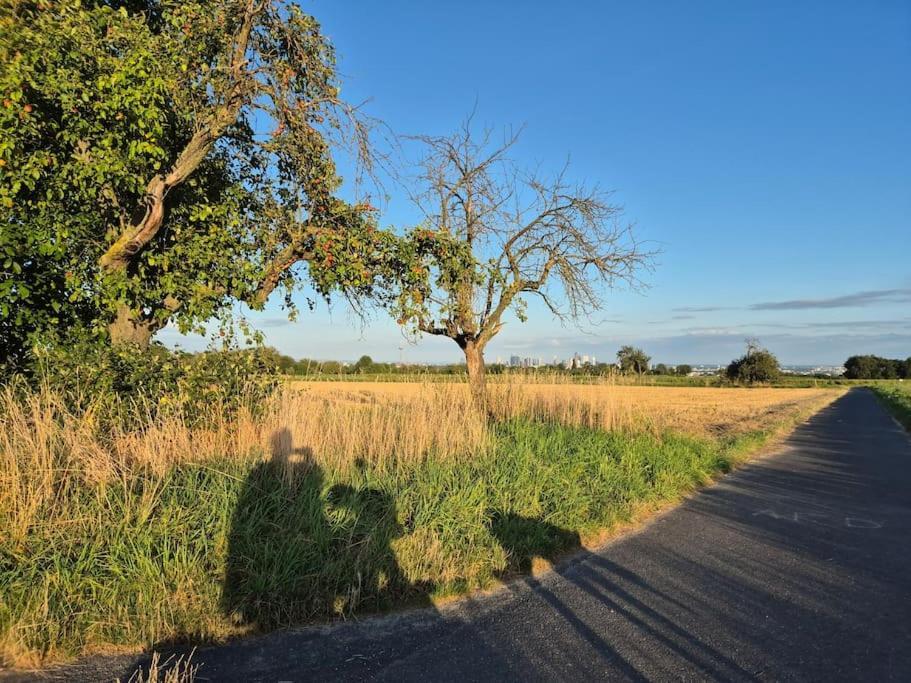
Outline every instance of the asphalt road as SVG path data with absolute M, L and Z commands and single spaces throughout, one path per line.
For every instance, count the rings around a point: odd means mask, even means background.
M 469 600 L 454 607 L 270 635 L 197 652 L 193 659 L 202 664 L 198 680 L 233 681 L 376 680 L 392 681 L 541 680 L 794 680 L 911 681 L 911 441 L 866 390 L 854 390 L 803 425 L 770 455 L 756 460 L 634 533 L 595 552 L 582 552 L 542 578 L 520 580 L 495 594 Z M 129 676 L 138 662 L 125 658 L 90 661 L 57 674 L 68 679 L 98 680 Z

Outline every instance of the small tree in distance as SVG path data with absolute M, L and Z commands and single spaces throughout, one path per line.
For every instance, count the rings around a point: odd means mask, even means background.
M 733 381 L 748 384 L 773 382 L 780 376 L 780 368 L 777 358 L 769 351 L 759 346 L 758 340 L 747 339 L 747 351 L 745 355 L 731 362 L 726 371 L 726 376 Z
M 677 365 L 675 371 L 678 376 L 688 376 L 692 371 L 692 366 L 685 364 Z
M 620 369 L 623 374 L 643 374 L 648 372 L 651 359 L 642 349 L 627 345 L 620 348 L 617 353 L 617 358 Z
M 416 332 L 451 338 L 464 353 L 472 394 L 481 406 L 485 401 L 485 346 L 502 329 L 508 309 L 525 321 L 525 295 L 538 297 L 560 321 L 580 322 L 604 305 L 604 292 L 620 282 L 635 283 L 636 270 L 650 264 L 650 254 L 642 252 L 628 225 L 619 224 L 620 208 L 609 203 L 607 195 L 594 187 L 569 183 L 565 168 L 552 179 L 522 173 L 507 155 L 519 136 L 511 135 L 501 144 L 494 144 L 489 130 L 476 139 L 470 117 L 454 135 L 418 138 L 425 150 L 418 177 L 420 189 L 413 198 L 425 216 L 425 224 L 411 233 L 415 253 L 430 253 L 416 268 L 426 276 L 421 284 L 401 291 L 396 311 L 400 325 L 411 325 Z M 444 243 L 453 240 L 460 249 L 427 249 L 425 241 Z
M 369 355 L 362 355 L 356 362 L 353 367 L 353 371 L 359 374 L 363 374 L 371 372 L 374 366 L 374 363 L 372 359 Z

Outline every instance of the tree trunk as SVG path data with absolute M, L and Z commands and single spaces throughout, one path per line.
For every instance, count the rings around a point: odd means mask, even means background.
M 465 356 L 470 388 L 472 399 L 479 408 L 486 411 L 487 406 L 486 399 L 486 379 L 485 375 L 486 371 L 483 353 L 483 347 L 474 342 L 470 341 L 462 348 Z
M 148 349 L 150 341 L 155 329 L 151 321 L 138 319 L 135 313 L 128 306 L 121 304 L 118 308 L 114 320 L 110 322 L 108 327 L 111 342 L 113 346 L 134 345 L 144 351 Z

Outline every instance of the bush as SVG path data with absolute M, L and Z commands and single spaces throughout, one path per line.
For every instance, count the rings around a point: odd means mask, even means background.
M 46 385 L 60 393 L 72 408 L 85 409 L 88 405 L 102 403 L 109 407 L 119 406 L 133 409 L 115 411 L 124 420 L 141 419 L 134 407 L 139 404 L 153 415 L 180 413 L 192 423 L 204 412 L 211 415 L 211 405 L 217 405 L 227 412 L 233 412 L 242 405 L 257 406 L 274 391 L 279 382 L 278 369 L 269 350 L 257 349 L 197 353 L 175 352 L 156 344 L 146 351 L 128 347 L 115 347 L 86 343 L 69 347 L 57 346 L 41 351 L 31 382 Z
M 736 382 L 750 384 L 771 382 L 777 380 L 780 375 L 780 370 L 777 358 L 771 353 L 765 349 L 749 350 L 745 355 L 735 360 L 727 367 L 726 374 L 729 379 Z

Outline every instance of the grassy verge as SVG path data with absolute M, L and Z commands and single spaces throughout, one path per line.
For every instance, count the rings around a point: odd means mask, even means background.
M 894 382 L 872 385 L 871 388 L 880 400 L 887 408 L 906 429 L 911 431 L 911 386 Z
M 242 633 L 404 605 L 418 605 L 492 585 L 500 578 L 531 569 L 535 558 L 552 558 L 651 509 L 675 501 L 741 461 L 804 414 L 791 413 L 762 429 L 721 440 L 642 430 L 605 431 L 513 416 L 496 425 L 484 448 L 461 457 L 434 454 L 406 461 L 347 462 L 315 457 L 307 448 L 285 449 L 280 457 L 208 457 L 202 461 L 179 461 L 165 466 L 112 464 L 103 476 L 90 471 L 89 463 L 102 459 L 104 443 L 91 458 L 61 460 L 59 454 L 74 436 L 67 427 L 32 447 L 47 450 L 52 465 L 28 473 L 7 460 L 0 500 L 0 523 L 12 531 L 0 538 L 0 653 L 6 664 L 46 661 L 116 647 L 148 647 L 181 641 L 204 642 Z M 4 522 L 27 518 L 27 525 Z

